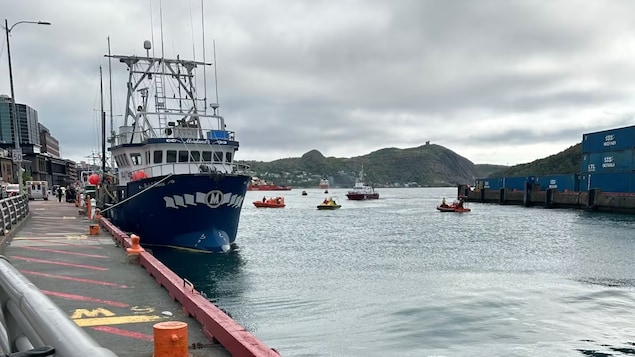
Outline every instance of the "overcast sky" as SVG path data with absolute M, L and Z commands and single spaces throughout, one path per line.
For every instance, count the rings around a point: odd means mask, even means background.
M 309 0 L 268 1 L 206 0 L 202 13 L 200 0 L 0 0 L 0 9 L 10 26 L 19 21 L 51 21 L 51 26 L 21 24 L 12 29 L 10 38 L 16 99 L 36 109 L 42 122 L 60 142 L 62 156 L 79 162 L 99 150 L 99 65 L 104 66 L 106 96 L 108 92 L 107 36 L 111 39 L 112 54 L 144 55 L 143 40 L 154 40 L 154 48 L 160 50 L 160 26 L 163 22 L 165 56 L 202 60 L 201 13 L 205 19 L 206 60 L 213 60 L 212 40 L 216 41 L 219 100 L 229 130 L 235 131 L 241 146 L 237 159 L 268 161 L 299 156 L 315 148 L 327 156 L 354 157 L 387 147 L 410 148 L 429 142 L 442 145 L 477 164 L 515 165 L 555 154 L 581 141 L 583 133 L 635 124 L 635 0 L 620 1 L 406 0 Z M 120 120 L 125 102 L 125 66 L 113 60 L 113 115 Z M 0 51 L 0 94 L 10 94 L 5 33 Z M 209 90 L 213 92 L 213 70 L 207 72 Z

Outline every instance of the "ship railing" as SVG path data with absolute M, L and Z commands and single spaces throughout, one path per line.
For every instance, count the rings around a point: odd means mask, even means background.
M 188 139 L 205 140 L 212 142 L 216 140 L 224 140 L 235 141 L 235 132 L 216 128 L 222 128 L 222 126 L 212 126 L 214 125 L 197 128 L 193 128 L 184 126 L 159 126 L 151 128 L 147 128 L 143 129 L 130 126 L 121 126 L 118 133 L 113 136 L 114 142 L 118 145 L 134 143 L 142 143 L 145 139 L 152 138 L 181 139 L 188 140 Z M 212 144 L 197 144 L 183 143 L 186 145 L 210 145 Z
M 0 330 L 0 347 L 3 353 L 10 355 L 31 356 L 82 357 L 88 356 L 97 357 L 117 357 L 115 353 L 99 345 L 81 328 L 74 322 L 56 305 L 14 267 L 6 257 L 0 255 L 0 301 L 2 305 L 2 310 Z

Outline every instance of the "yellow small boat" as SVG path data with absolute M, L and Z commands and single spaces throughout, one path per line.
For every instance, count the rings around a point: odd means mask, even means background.
M 325 199 L 321 204 L 317 205 L 317 209 L 320 210 L 331 210 L 338 209 L 342 206 L 338 204 L 331 198 L 327 199 Z

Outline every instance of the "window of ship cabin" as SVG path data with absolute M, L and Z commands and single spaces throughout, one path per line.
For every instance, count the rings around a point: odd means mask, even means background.
M 161 164 L 163 159 L 163 151 L 159 150 L 155 150 L 153 153 L 153 163 L 156 164 Z
M 215 152 L 217 151 L 213 152 L 214 162 L 222 162 L 222 152 Z
M 210 151 L 203 151 L 202 154 L 202 161 L 205 162 L 211 162 L 212 160 L 212 152 Z
M 150 151 L 146 151 L 145 154 L 145 161 L 143 161 L 147 164 L 150 164 L 151 162 L 150 158 L 151 154 L 150 156 Z
M 130 156 L 131 161 L 135 166 L 140 165 L 142 165 L 142 157 L 140 153 L 131 153 Z
M 199 151 L 190 151 L 190 162 L 199 162 L 200 160 L 201 155 Z
M 232 153 L 230 152 L 226 152 L 225 155 L 225 162 L 230 163 L 232 162 Z
M 129 163 L 128 156 L 126 154 L 122 154 L 121 157 L 124 164 L 124 166 L 130 166 L 130 161 Z
M 122 166 L 119 159 L 118 155 L 114 157 L 115 160 L 118 167 L 121 167 Z
M 178 151 L 178 162 L 188 162 L 188 156 L 189 158 L 188 151 L 186 150 L 182 150 Z
M 173 163 L 177 162 L 177 152 L 174 150 L 167 150 L 166 155 L 166 162 L 169 163 Z

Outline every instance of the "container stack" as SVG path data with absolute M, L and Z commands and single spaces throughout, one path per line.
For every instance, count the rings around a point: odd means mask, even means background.
M 582 163 L 580 179 L 580 190 L 585 191 L 596 188 L 604 192 L 621 192 L 630 193 L 635 192 L 635 126 L 620 128 L 585 134 L 582 141 Z

